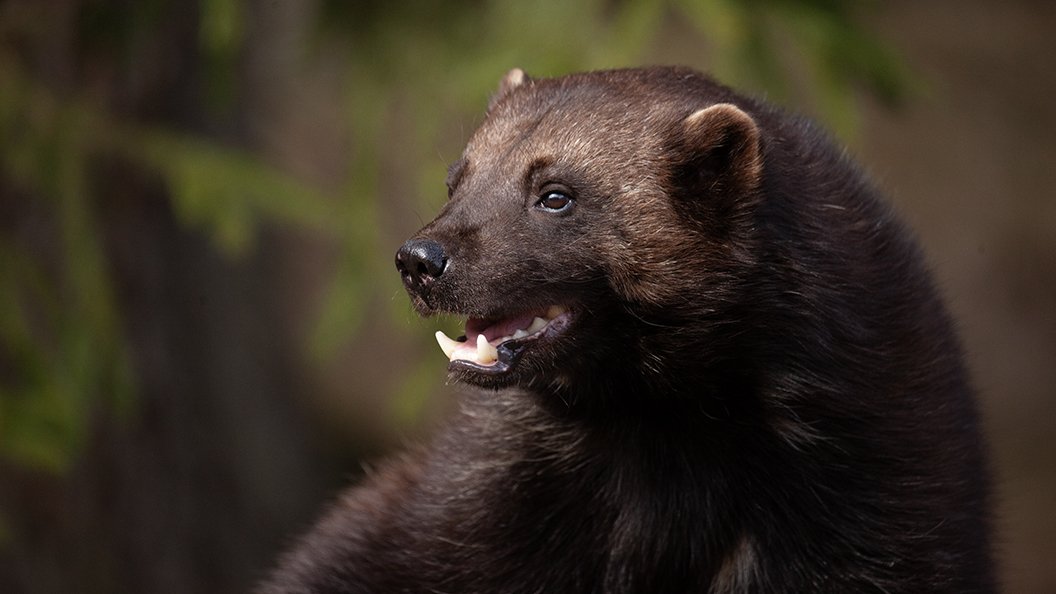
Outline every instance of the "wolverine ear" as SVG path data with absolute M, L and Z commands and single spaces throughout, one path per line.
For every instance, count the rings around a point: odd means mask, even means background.
M 736 106 L 728 103 L 720 103 L 694 112 L 683 120 L 679 144 L 683 158 L 677 173 L 680 187 L 700 197 L 703 193 L 721 200 L 743 200 L 759 186 L 762 170 L 762 164 L 759 129 L 753 118 Z
M 512 68 L 501 80 L 497 92 L 490 98 L 487 111 L 491 111 L 491 109 L 511 92 L 515 89 L 531 79 L 521 68 Z

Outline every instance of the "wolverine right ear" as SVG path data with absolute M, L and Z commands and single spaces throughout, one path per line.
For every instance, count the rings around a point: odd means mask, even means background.
M 683 176 L 688 174 L 690 182 L 694 178 L 712 193 L 717 192 L 741 195 L 752 192 L 759 184 L 762 171 L 762 163 L 759 128 L 751 116 L 733 104 L 721 103 L 694 112 L 682 122 L 682 149 L 685 153 Z
M 513 68 L 501 79 L 498 90 L 490 99 L 487 109 L 489 111 L 500 101 L 515 89 L 531 79 L 521 68 Z

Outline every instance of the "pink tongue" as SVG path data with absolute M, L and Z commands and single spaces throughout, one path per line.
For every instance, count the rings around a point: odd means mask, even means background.
M 482 333 L 489 342 L 504 336 L 512 336 L 517 329 L 527 329 L 531 324 L 534 318 L 542 314 L 538 312 L 522 314 L 514 317 L 497 320 L 491 320 L 479 318 L 468 318 L 465 327 L 466 343 L 475 344 L 478 335 Z

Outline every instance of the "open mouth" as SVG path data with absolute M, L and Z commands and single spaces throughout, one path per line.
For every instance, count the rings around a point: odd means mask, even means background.
M 449 338 L 442 330 L 436 333 L 437 341 L 453 367 L 460 367 L 491 375 L 499 375 L 510 371 L 517 363 L 524 352 L 537 341 L 561 333 L 568 325 L 572 317 L 566 307 L 554 305 L 544 310 L 531 311 L 504 318 L 468 318 L 465 327 L 465 335 L 456 339 Z

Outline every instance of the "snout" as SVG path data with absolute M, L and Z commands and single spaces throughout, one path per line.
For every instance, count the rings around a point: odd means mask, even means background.
M 414 294 L 419 294 L 443 274 L 447 266 L 448 258 L 442 245 L 434 240 L 426 239 L 410 239 L 396 253 L 395 263 L 406 289 Z

